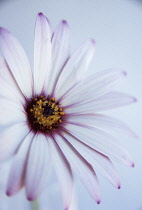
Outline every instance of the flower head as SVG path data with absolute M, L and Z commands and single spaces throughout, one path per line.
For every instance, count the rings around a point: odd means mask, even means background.
M 94 40 L 90 39 L 85 42 L 70 56 L 69 28 L 66 21 L 62 21 L 57 27 L 54 33 L 51 32 L 50 24 L 45 16 L 40 12 L 37 17 L 35 30 L 34 53 L 34 67 L 32 71 L 24 50 L 14 36 L 4 28 L 0 28 L 0 48 L 3 54 L 4 58 L 0 58 L 0 94 L 1 100 L 0 107 L 0 114 L 1 116 L 0 125 L 4 127 L 0 134 L 1 147 L 0 148 L 0 160 L 3 161 L 13 156 L 13 158 L 6 190 L 7 195 L 13 195 L 25 186 L 28 200 L 35 200 L 47 185 L 49 167 L 52 162 L 58 177 L 63 197 L 64 209 L 68 209 L 72 197 L 73 179 L 72 170 L 77 174 L 95 200 L 99 203 L 101 199 L 99 183 L 95 172 L 98 171 L 116 187 L 120 189 L 120 181 L 110 158 L 129 166 L 134 166 L 132 159 L 126 150 L 118 144 L 114 137 L 102 130 L 103 127 L 110 127 L 124 130 L 129 134 L 134 135 L 132 131 L 124 124 L 112 118 L 98 112 L 128 104 L 133 103 L 136 99 L 126 94 L 111 91 L 115 84 L 127 74 L 119 69 L 110 69 L 100 72 L 95 72 L 93 75 L 86 77 L 86 71 L 92 59 L 94 52 L 95 44 Z

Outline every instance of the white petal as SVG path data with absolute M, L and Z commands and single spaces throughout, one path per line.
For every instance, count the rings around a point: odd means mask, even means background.
M 15 156 L 11 166 L 11 169 L 9 174 L 9 178 L 8 180 L 6 192 L 8 196 L 10 196 L 14 194 L 20 190 L 23 187 L 24 183 L 26 165 L 28 156 L 28 153 L 30 148 L 31 142 L 34 136 L 33 132 L 29 133 L 23 141 L 16 155 Z
M 47 89 L 48 95 L 51 95 L 57 82 L 59 76 L 63 67 L 67 61 L 67 60 L 69 57 L 70 48 L 69 47 L 69 29 L 68 25 L 66 21 L 62 21 L 58 26 L 53 36 L 52 41 L 52 57 L 51 68 L 48 81 L 47 82 Z
M 5 125 L 15 122 L 26 122 L 26 115 L 24 114 L 24 110 L 21 104 L 21 107 L 18 103 L 11 101 L 7 99 L 1 98 L 0 101 L 0 125 Z
M 14 79 L 14 78 L 11 73 L 7 63 L 6 64 L 6 60 L 0 56 L 0 77 L 6 80 L 10 85 L 15 85 L 13 86 L 17 85 Z
M 74 124 L 81 124 L 88 125 L 93 127 L 97 127 L 101 129 L 104 128 L 102 129 L 108 128 L 110 130 L 114 130 L 123 132 L 128 135 L 132 137 L 137 138 L 137 135 L 124 123 L 117 119 L 110 117 L 106 115 L 98 114 L 94 113 L 96 114 L 86 114 L 70 115 L 68 116 L 67 121 Z
M 19 124 L 14 124 L 6 128 L 2 131 L 1 130 L 0 137 L 0 161 L 3 161 L 7 159 L 14 154 L 21 143 L 25 137 L 29 132 L 29 130 L 28 126 L 23 123 L 17 123 Z
M 10 84 L 9 81 L 4 79 L 5 78 L 0 77 L 0 97 L 6 98 L 15 102 L 19 103 L 20 105 L 25 103 L 25 100 L 23 96 L 19 90 L 15 84 L 15 86 Z
M 3 28 L 0 28 L 0 48 L 7 62 L 11 72 L 15 79 L 22 92 L 23 92 L 26 97 L 31 97 L 32 91 L 32 75 L 29 63 L 26 55 L 24 50 L 20 44 L 17 40 L 10 32 Z
M 61 149 L 63 153 L 64 154 L 71 165 L 71 166 L 75 172 L 79 177 L 89 192 L 97 202 L 98 203 L 100 203 L 101 198 L 100 193 L 100 189 L 97 177 L 93 169 L 79 154 L 71 145 L 67 143 L 67 140 L 62 138 L 63 137 L 58 136 L 56 139 L 57 144 L 58 144 Z
M 75 104 L 71 106 L 66 109 L 66 113 L 71 114 L 71 113 L 78 114 L 93 113 L 101 111 L 105 111 L 106 110 L 115 108 L 126 105 L 136 102 L 136 98 L 133 97 L 127 94 L 116 92 L 110 92 L 95 100 L 87 103 L 85 103 L 85 99 L 84 98 L 84 103 L 80 104 Z
M 94 46 L 95 44 L 93 40 L 87 40 L 79 49 L 75 51 L 75 52 L 68 61 L 60 75 L 60 76 L 55 89 L 55 95 L 57 100 L 58 100 L 73 86 L 81 79 L 85 72 L 88 67 L 88 63 L 89 64 L 94 53 Z
M 114 167 L 112 163 L 109 159 L 109 158 L 98 152 L 92 149 L 86 145 L 82 143 L 77 139 L 76 139 L 70 135 L 66 133 L 62 133 L 62 134 L 82 156 L 84 158 L 93 166 L 94 170 L 96 170 L 100 173 L 114 185 L 115 187 L 120 188 L 120 183 L 119 178 Z
M 51 31 L 47 18 L 41 13 L 39 13 L 37 17 L 35 30 L 35 34 L 34 51 L 34 88 L 35 94 L 40 94 L 43 88 L 44 83 L 47 75 L 48 72 L 49 74 L 51 59 Z
M 70 167 L 70 166 L 66 159 L 62 153 L 60 149 L 54 141 L 55 140 L 48 137 L 48 140 L 51 153 L 51 158 L 52 156 L 54 166 L 58 177 L 61 190 L 63 198 L 64 209 L 69 209 L 70 204 L 72 199 L 73 181 L 72 173 Z M 58 136 L 57 137 L 58 139 Z
M 86 127 L 82 125 L 66 124 L 66 128 L 69 132 L 70 133 L 77 138 L 82 142 L 92 148 L 103 154 L 116 160 L 128 166 L 129 166 L 133 167 L 134 165 L 133 161 L 130 155 L 127 151 L 128 150 L 124 149 L 121 145 L 119 145 L 114 137 L 96 128 L 86 126 Z
M 116 83 L 126 75 L 124 71 L 117 69 L 109 69 L 101 72 L 96 73 L 90 76 L 82 81 L 73 88 L 65 95 L 63 97 L 61 100 L 61 103 L 65 106 L 69 106 L 73 104 L 80 103 L 86 103 L 95 100 L 99 98 L 103 95 L 111 90 L 116 84 Z
M 75 188 L 73 191 L 73 195 L 71 204 L 69 210 L 78 210 L 77 194 Z
M 9 81 L 10 84 L 13 83 L 14 80 L 11 73 L 5 60 L 5 59 L 0 56 L 0 77 L 8 81 Z
M 8 67 L 8 65 L 7 65 L 5 60 L 0 56 L 0 93 L 1 97 L 2 95 L 8 98 L 9 98 L 9 95 L 11 99 L 17 99 L 17 103 L 19 101 L 22 103 L 24 103 L 25 99 L 17 84 L 14 79 Z
M 27 197 L 29 200 L 33 200 L 37 198 L 38 195 L 43 191 L 45 187 L 47 187 L 48 178 L 49 166 L 50 162 L 49 161 L 49 148 L 47 140 L 45 136 L 41 134 L 37 134 L 34 139 L 31 146 L 27 164 L 26 175 L 26 189 Z

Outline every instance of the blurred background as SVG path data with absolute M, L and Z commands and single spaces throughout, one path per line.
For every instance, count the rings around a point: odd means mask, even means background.
M 102 202 L 98 206 L 86 190 L 78 178 L 75 176 L 75 197 L 76 207 L 72 206 L 72 210 L 138 210 L 142 210 L 142 0 L 59 0 L 0 0 L 0 26 L 4 27 L 11 31 L 19 40 L 25 49 L 29 58 L 31 65 L 33 65 L 33 49 L 34 31 L 35 19 L 38 12 L 43 12 L 51 22 L 54 29 L 60 20 L 64 19 L 68 21 L 71 29 L 71 43 L 73 52 L 82 42 L 91 37 L 96 40 L 96 51 L 94 59 L 88 73 L 90 74 L 94 72 L 113 67 L 121 68 L 127 71 L 127 77 L 118 85 L 117 90 L 131 94 L 137 98 L 138 102 L 132 105 L 107 112 L 106 113 L 123 121 L 139 135 L 139 140 L 132 139 L 126 136 L 116 133 L 115 135 L 118 139 L 120 143 L 125 145 L 132 155 L 135 162 L 135 168 L 129 168 L 118 163 L 114 162 L 121 180 L 121 189 L 117 190 L 100 175 L 98 173 L 102 192 Z M 32 209 L 31 203 L 26 201 L 24 190 L 17 195 L 11 198 L 6 197 L 3 191 L 5 184 L 7 165 L 4 166 L 0 165 L 0 210 L 25 210 Z M 60 194 L 53 172 L 52 180 L 49 181 L 49 186 L 46 193 L 45 191 L 39 199 L 38 206 L 40 210 L 61 210 Z

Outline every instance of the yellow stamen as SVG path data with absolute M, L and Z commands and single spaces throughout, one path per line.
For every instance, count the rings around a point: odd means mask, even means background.
M 34 98 L 32 106 L 29 110 L 30 112 L 30 117 L 31 121 L 29 123 L 31 126 L 32 128 L 32 124 L 34 128 L 34 125 L 37 133 L 38 129 L 40 131 L 47 132 L 51 130 L 57 129 L 58 126 L 61 122 L 62 124 L 62 116 L 65 115 L 62 108 L 60 108 L 58 102 L 57 104 L 55 98 L 51 98 L 51 99 L 46 98 L 42 95 L 35 98 Z M 33 120 L 34 118 L 34 122 Z

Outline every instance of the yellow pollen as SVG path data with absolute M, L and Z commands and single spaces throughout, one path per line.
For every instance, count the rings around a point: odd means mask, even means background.
M 51 99 L 46 98 L 42 95 L 35 98 L 32 101 L 32 103 L 29 109 L 27 112 L 29 116 L 29 124 L 37 133 L 37 131 L 46 132 L 57 129 L 59 124 L 62 123 L 62 116 L 65 115 L 62 108 L 60 108 L 58 102 L 57 104 L 55 98 L 51 98 Z

